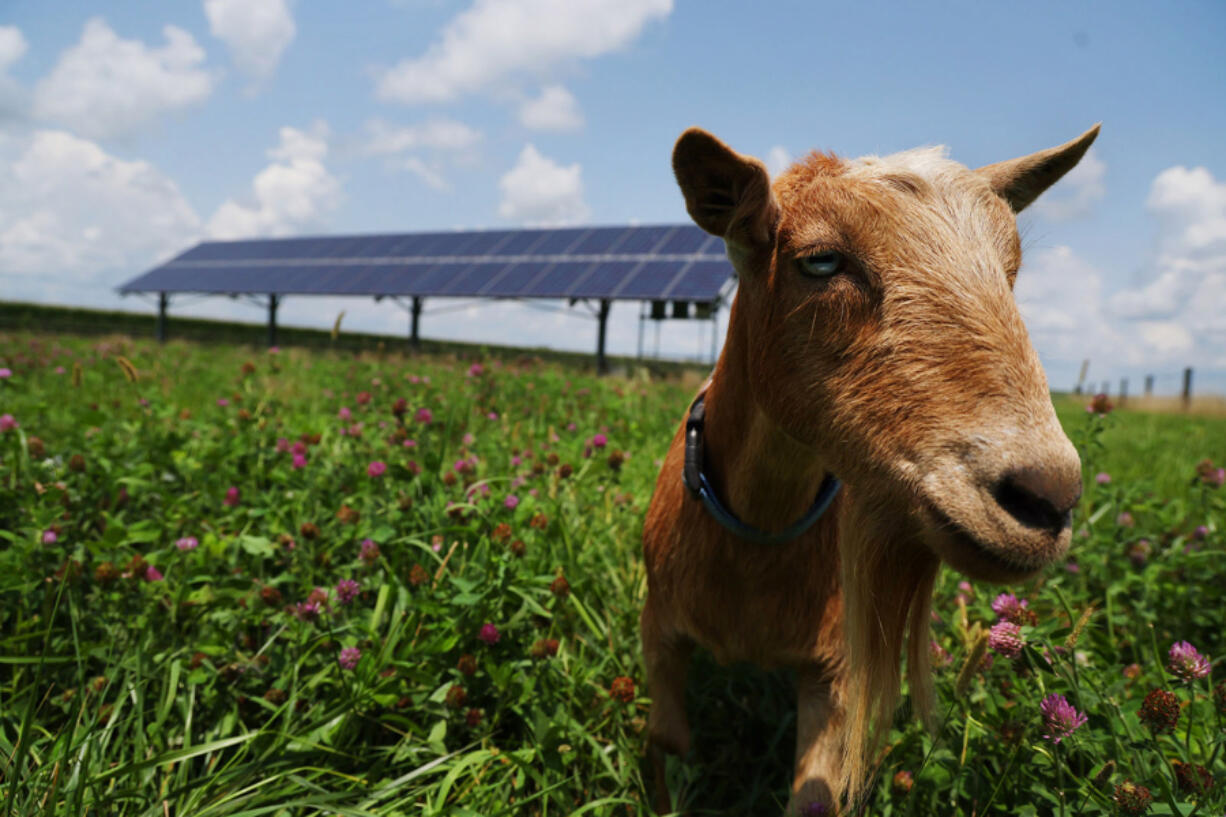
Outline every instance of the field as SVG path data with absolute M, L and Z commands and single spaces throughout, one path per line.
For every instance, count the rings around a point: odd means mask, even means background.
M 637 540 L 660 460 L 695 384 L 640 375 L 600 379 L 534 359 L 419 357 L 80 338 L 22 332 L 0 336 L 0 815 L 647 815 L 642 749 L 649 690 L 644 689 L 636 617 L 645 587 Z M 872 815 L 1221 814 L 1226 803 L 1226 636 L 1226 473 L 1226 418 L 1085 410 L 1084 401 L 1060 398 L 1060 417 L 1083 454 L 1086 487 L 1069 562 L 1003 600 L 1000 588 L 941 577 L 933 626 L 939 722 L 931 733 L 900 711 L 863 813 Z M 691 814 L 780 814 L 786 800 L 795 731 L 789 674 L 718 665 L 700 654 L 688 690 L 696 750 L 668 768 L 674 797 Z

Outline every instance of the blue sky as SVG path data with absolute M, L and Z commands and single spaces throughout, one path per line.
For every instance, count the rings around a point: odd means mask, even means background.
M 114 286 L 201 238 L 492 227 L 546 223 L 677 222 L 687 218 L 668 166 L 672 142 L 685 127 L 698 124 L 777 169 L 813 147 L 853 156 L 945 143 L 954 159 L 974 167 L 1061 143 L 1101 120 L 1103 132 L 1084 164 L 1021 218 L 1027 256 L 1016 292 L 1053 384 L 1068 386 L 1084 356 L 1092 359 L 1091 380 L 1158 374 L 1160 388 L 1174 389 L 1182 366 L 1196 365 L 1200 382 L 1226 392 L 1226 71 L 1226 6 L 1221 3 L 744 3 L 686 0 L 375 0 L 349 4 L 254 0 L 149 3 L 44 2 L 9 0 L 0 11 L 0 298 L 144 309 L 113 295 Z M 595 344 L 591 322 L 501 304 L 424 318 L 425 335 L 589 349 Z M 406 318 L 388 303 L 290 298 L 281 312 L 287 322 L 329 327 L 340 309 L 347 327 L 402 332 Z M 710 348 L 695 325 L 672 321 L 661 331 L 660 352 L 679 357 Z M 634 351 L 637 309 L 614 308 L 610 344 L 614 352 Z M 178 311 L 259 320 L 255 309 L 226 301 L 203 301 Z

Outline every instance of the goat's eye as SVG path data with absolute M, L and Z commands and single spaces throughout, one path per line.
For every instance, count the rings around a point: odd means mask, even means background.
M 818 278 L 828 277 L 839 271 L 844 266 L 844 257 L 841 253 L 834 251 L 828 251 L 797 259 L 801 270 L 807 276 Z

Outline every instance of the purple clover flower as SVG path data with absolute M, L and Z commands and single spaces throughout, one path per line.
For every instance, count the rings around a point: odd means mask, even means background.
M 354 579 L 342 579 L 336 586 L 336 596 L 339 604 L 346 605 L 350 603 L 360 592 L 360 586 Z
M 1000 618 L 1011 619 L 1021 610 L 1028 606 L 1028 601 L 1019 599 L 1011 593 L 1002 593 L 995 598 L 991 604 L 991 608 Z
M 356 668 L 361 656 L 361 652 L 359 648 L 355 647 L 348 647 L 341 650 L 338 659 L 338 663 L 341 668 L 347 670 L 352 670 Z
M 1173 644 L 1168 653 L 1168 670 L 1183 680 L 1189 682 L 1210 676 L 1211 668 L 1210 660 L 1187 641 L 1180 641 Z
M 478 634 L 478 638 L 485 643 L 492 646 L 500 640 L 501 636 L 500 632 L 494 624 L 488 622 L 483 624 Z
M 13 415 L 7 413 L 0 416 L 0 432 L 5 432 L 17 429 L 20 426 L 13 416 Z
M 520 500 L 515 494 L 508 494 L 504 500 L 504 506 L 509 509 L 513 509 L 517 507 Z
M 199 543 L 196 537 L 190 536 L 186 536 L 178 539 L 175 544 L 180 551 L 188 551 L 196 549 Z
M 1103 485 L 1111 483 L 1112 479 L 1109 473 L 1105 472 L 1099 472 L 1095 477 L 1096 484 Z
M 373 478 L 379 478 L 383 476 L 387 467 L 385 463 L 381 461 L 372 461 L 368 466 L 367 471 L 368 475 Z
M 1040 711 L 1042 715 L 1046 732 L 1043 736 L 1057 744 L 1064 738 L 1070 735 L 1087 721 L 1086 715 L 1077 711 L 1067 700 L 1064 696 L 1053 693 L 1044 698 L 1040 705 Z
M 366 564 L 372 564 L 378 559 L 380 554 L 379 547 L 372 539 L 366 538 L 360 543 L 359 559 Z
M 42 543 L 46 545 L 55 544 L 58 540 L 58 535 L 54 530 L 48 529 L 42 534 Z
M 1001 620 L 990 628 L 988 644 L 989 648 L 1007 658 L 1015 658 L 1021 653 L 1024 643 L 1019 626 L 1007 620 Z

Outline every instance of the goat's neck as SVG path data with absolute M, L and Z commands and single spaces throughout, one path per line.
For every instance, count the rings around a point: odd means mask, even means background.
M 726 347 L 706 394 L 705 403 L 704 466 L 709 479 L 726 506 L 745 523 L 767 531 L 779 531 L 794 523 L 810 508 L 825 473 L 825 468 L 818 451 L 789 435 L 761 409 L 754 398 L 754 389 L 749 379 L 746 356 L 735 348 Z

